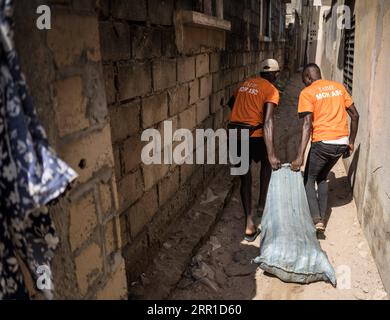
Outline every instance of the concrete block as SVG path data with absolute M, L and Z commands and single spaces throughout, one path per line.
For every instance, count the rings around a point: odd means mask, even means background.
M 83 83 L 81 77 L 75 76 L 58 81 L 54 83 L 54 107 L 56 119 L 56 123 L 60 137 L 85 129 L 89 127 L 89 121 L 87 115 L 87 99 L 83 92 Z
M 161 29 L 162 39 L 162 55 L 166 57 L 177 57 L 178 53 L 176 45 L 176 38 L 174 29 L 163 29 L 162 31 Z
M 200 93 L 200 88 L 199 79 L 195 79 L 195 80 L 189 83 L 189 103 L 192 104 L 196 103 L 199 99 Z
M 147 6 L 146 0 L 129 1 L 127 0 L 112 0 L 111 8 L 112 15 L 114 18 L 127 20 L 134 21 L 146 21 L 147 15 L 146 4 Z
M 209 73 L 209 55 L 207 54 L 203 54 L 196 56 L 196 77 L 198 78 L 203 76 Z
M 195 128 L 197 123 L 196 120 L 196 105 L 192 105 L 192 106 L 180 113 L 178 117 L 179 117 L 179 127 L 185 129 L 187 129 L 191 130 Z
M 147 191 L 151 189 L 153 187 L 168 173 L 169 169 L 169 165 L 161 164 L 154 164 L 150 165 L 143 165 L 142 167 L 144 182 L 145 190 Z
M 90 287 L 91 287 L 101 274 L 103 267 L 103 261 L 102 256 L 101 249 L 96 243 L 92 243 L 80 253 L 80 255 L 75 258 L 76 273 L 77 279 L 81 294 L 85 295 Z
M 114 67 L 110 65 L 107 65 L 103 67 L 103 71 L 105 86 L 105 90 L 107 102 L 108 105 L 115 103 L 116 99 L 117 91 L 115 85 L 115 71 Z
M 208 76 L 202 77 L 200 80 L 200 98 L 203 99 L 211 95 L 212 93 L 212 76 L 210 75 Z
M 123 145 L 122 154 L 121 152 L 122 165 L 124 166 L 123 171 L 125 174 L 133 170 L 138 167 L 141 163 L 141 154 L 144 143 L 141 139 L 140 135 L 136 135 L 129 138 L 124 141 Z
M 160 90 L 172 87 L 176 84 L 176 59 L 163 59 L 153 63 L 153 87 L 156 92 Z
M 142 101 L 142 126 L 144 129 L 149 128 L 155 124 L 162 121 L 168 117 L 168 96 L 166 92 L 162 92 L 164 93 L 154 95 L 150 97 L 144 98 Z
M 80 62 L 84 53 L 88 60 L 96 62 L 101 61 L 100 48 L 100 37 L 97 17 L 93 16 L 78 15 L 74 14 L 61 13 L 56 14 L 55 19 L 52 19 L 52 29 L 47 31 L 47 42 L 49 47 L 53 54 L 56 65 L 61 68 L 75 64 Z
M 134 26 L 131 28 L 132 40 L 132 54 L 134 58 L 142 60 L 159 57 L 161 56 L 161 44 L 162 38 L 160 30 L 153 28 L 148 27 L 148 28 L 140 26 Z
M 172 25 L 173 23 L 174 1 L 172 0 L 148 0 L 149 15 L 150 21 L 152 24 L 163 25 Z
M 140 118 L 141 106 L 139 101 L 130 103 L 119 106 L 114 106 L 109 109 L 112 138 L 114 143 L 122 141 L 128 137 L 137 133 L 140 132 Z
M 180 83 L 184 83 L 192 80 L 195 79 L 195 57 L 182 57 L 184 58 L 180 58 L 177 60 L 178 70 L 178 80 Z
M 120 265 L 107 281 L 105 285 L 102 289 L 97 292 L 97 300 L 126 300 L 128 295 L 127 290 L 127 281 L 126 276 L 125 263 L 123 258 Z
M 151 68 L 150 63 L 133 62 L 128 65 L 123 65 L 119 66 L 118 71 L 119 98 L 121 101 L 133 98 L 138 96 L 142 96 L 147 94 L 151 92 L 152 87 Z
M 104 21 L 99 23 L 102 58 L 104 61 L 119 60 L 123 60 L 130 59 L 131 55 L 130 40 L 130 30 L 128 24 L 119 22 L 114 22 Z
M 113 199 L 111 184 L 109 183 L 101 183 L 99 186 L 100 202 L 101 210 L 104 216 L 105 215 L 106 215 L 112 211 L 113 207 Z
M 122 179 L 118 181 L 118 195 L 119 205 L 120 209 L 125 209 L 134 203 L 142 196 L 144 187 L 143 184 L 143 180 L 142 175 L 140 170 L 136 171 L 136 172 L 125 175 Z
M 211 100 L 211 112 L 212 114 L 216 113 L 219 109 L 221 109 L 225 102 L 224 99 L 224 90 L 222 90 L 212 95 Z
M 197 124 L 200 124 L 209 116 L 210 112 L 210 100 L 208 97 L 207 99 L 201 100 L 196 104 L 196 118 Z
M 92 190 L 84 195 L 78 200 L 72 203 L 70 207 L 70 218 L 69 235 L 69 239 L 72 252 L 73 251 L 79 248 L 92 234 L 92 233 L 97 226 L 97 220 L 96 205 Z
M 157 186 L 147 192 L 136 204 L 129 209 L 128 213 L 131 235 L 134 239 L 141 231 L 145 227 L 147 223 L 149 223 L 158 209 L 158 205 Z
M 104 240 L 106 252 L 106 255 L 109 255 L 113 253 L 117 248 L 116 234 L 115 227 L 115 219 L 112 219 L 106 223 L 104 227 Z
M 176 87 L 168 92 L 169 104 L 169 116 L 173 116 L 187 108 L 189 104 L 189 88 L 187 84 L 186 84 Z
M 80 183 L 86 182 L 96 172 L 105 166 L 109 167 L 113 167 L 114 163 L 112 148 L 112 142 L 111 137 L 110 128 L 108 125 L 100 131 L 96 131 L 65 144 L 59 147 L 59 153 L 62 159 L 69 164 L 72 168 L 76 170 L 79 175 L 77 182 Z M 81 162 L 85 165 L 80 166 Z
M 210 56 L 210 71 L 211 73 L 218 72 L 220 69 L 220 54 L 218 53 L 212 53 Z

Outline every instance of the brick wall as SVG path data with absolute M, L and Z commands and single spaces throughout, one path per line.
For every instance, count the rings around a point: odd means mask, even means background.
M 111 2 L 109 7 L 100 18 L 100 29 L 103 63 L 115 159 L 115 171 L 118 189 L 123 248 L 129 282 L 133 281 L 143 270 L 165 239 L 167 228 L 193 201 L 219 169 L 219 166 L 162 165 L 146 166 L 141 163 L 140 155 L 142 147 L 140 136 L 144 129 L 155 128 L 161 131 L 163 120 L 172 120 L 174 128 L 212 128 L 216 129 L 222 127 L 230 111 L 225 105 L 240 81 L 258 73 L 260 60 L 267 57 L 277 57 L 283 64 L 283 45 L 276 42 L 259 43 L 260 1 L 225 1 L 225 19 L 232 22 L 232 32 L 226 33 L 226 50 L 218 51 L 205 47 L 199 47 L 188 54 L 179 54 L 175 42 L 174 11 L 180 9 L 191 10 L 198 7 L 198 1 L 141 1 L 133 2 L 117 0 Z M 273 4 L 281 9 L 280 1 Z
M 18 49 L 36 107 L 49 136 L 50 142 L 64 160 L 77 170 L 80 176 L 75 186 L 56 206 L 50 209 L 61 240 L 59 249 L 53 263 L 53 270 L 56 289 L 56 298 L 127 298 L 127 291 L 124 261 L 121 256 L 120 233 L 114 165 L 114 155 L 112 151 L 112 139 L 108 115 L 101 57 L 99 27 L 94 1 L 16 1 L 16 37 Z M 40 31 L 35 27 L 37 6 L 42 3 L 49 4 L 52 10 L 52 30 Z
M 275 57 L 283 64 L 283 42 L 259 42 L 260 1 L 224 1 L 224 18 L 232 22 L 232 30 L 223 37 L 217 33 L 215 43 L 226 43 L 223 50 L 212 49 L 206 45 L 192 48 L 190 53 L 178 53 L 173 14 L 178 9 L 192 10 L 199 5 L 198 1 L 184 0 L 142 0 L 138 1 L 118 0 L 30 0 L 16 3 L 17 43 L 23 65 L 39 115 L 47 130 L 51 144 L 68 163 L 79 172 L 80 177 L 73 189 L 50 211 L 62 241 L 53 264 L 57 298 L 126 298 L 128 284 L 138 277 L 165 239 L 168 228 L 175 219 L 186 210 L 207 186 L 210 180 L 222 167 L 211 165 L 171 165 L 147 166 L 141 163 L 140 154 L 143 147 L 139 137 L 144 129 L 155 128 L 161 131 L 163 120 L 172 120 L 174 128 L 221 128 L 230 114 L 225 104 L 241 80 L 258 74 L 260 61 L 264 58 Z M 50 4 L 52 11 L 52 31 L 40 31 L 35 28 L 37 4 Z M 207 43 L 213 44 L 212 33 L 195 31 L 189 41 L 207 33 L 210 38 Z M 280 1 L 273 1 L 273 6 L 281 6 Z

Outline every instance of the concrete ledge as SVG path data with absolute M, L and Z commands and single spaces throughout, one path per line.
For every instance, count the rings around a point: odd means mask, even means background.
M 194 254 L 204 243 L 208 238 L 221 215 L 232 193 L 235 180 L 231 177 L 227 167 L 219 173 L 190 210 L 185 213 L 170 227 L 168 240 L 163 245 L 151 264 L 141 276 L 139 280 L 131 284 L 129 288 L 129 299 L 135 299 L 156 300 L 167 299 L 180 280 L 184 271 L 191 262 L 191 259 Z
M 202 48 L 213 50 L 225 50 L 226 35 L 225 37 L 226 32 L 231 30 L 231 22 L 220 18 L 203 14 L 198 12 L 182 10 L 177 10 L 174 15 L 174 19 L 176 43 L 179 53 L 188 55 L 193 54 L 200 53 Z
M 177 22 L 181 23 L 184 25 L 188 25 L 196 27 L 200 27 L 204 28 L 231 31 L 231 22 L 229 21 L 212 16 L 204 14 L 199 12 L 193 11 L 180 10 L 176 12 L 176 16 Z

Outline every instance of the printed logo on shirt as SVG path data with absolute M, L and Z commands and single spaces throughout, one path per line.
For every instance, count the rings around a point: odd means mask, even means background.
M 328 98 L 343 96 L 343 94 L 341 90 L 336 90 L 334 91 L 328 92 L 324 92 L 317 94 L 316 93 L 316 97 L 317 101 Z
M 319 89 L 320 93 L 316 94 L 316 98 L 318 102 L 319 101 L 323 99 L 335 97 L 343 96 L 343 92 L 335 87 L 334 85 L 328 85 L 330 86 L 320 87 Z
M 246 92 L 249 93 L 247 94 L 258 95 L 259 91 L 260 90 L 254 88 L 257 86 L 255 83 L 251 83 L 249 82 L 244 84 L 246 85 L 239 88 L 239 92 Z

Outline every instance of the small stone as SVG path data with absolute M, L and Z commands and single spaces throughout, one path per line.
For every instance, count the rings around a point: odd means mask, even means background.
M 359 243 L 357 247 L 359 248 L 357 249 L 362 249 L 364 247 L 365 243 L 363 241 Z
M 217 198 L 218 200 L 218 196 L 216 196 L 210 188 L 208 188 L 206 196 L 206 199 L 205 199 L 199 203 L 202 205 L 208 204 L 216 200 Z
M 360 292 L 356 293 L 354 295 L 357 300 L 367 300 L 367 297 Z
M 141 282 L 142 286 L 145 286 L 150 284 L 150 280 L 147 278 L 145 274 L 142 274 L 140 278 L 141 278 Z
M 193 281 L 187 278 L 184 278 L 178 283 L 177 288 L 182 289 L 184 289 L 188 287 L 193 284 Z
M 193 269 L 192 274 L 192 275 L 195 279 L 199 280 L 203 278 L 208 278 L 212 280 L 214 280 L 215 276 L 215 274 L 214 270 L 209 267 L 206 263 L 202 262 L 201 262 L 198 268 Z
M 219 288 L 218 290 L 218 285 L 213 281 L 207 278 L 204 278 L 200 279 L 201 284 L 202 283 L 211 289 L 215 292 L 218 292 Z
M 194 256 L 192 260 L 194 264 L 199 264 L 201 263 L 203 259 L 202 255 L 198 254 L 195 256 Z
M 169 249 L 173 247 L 172 246 L 169 242 L 165 242 L 163 245 L 163 246 L 165 249 Z
M 368 254 L 366 251 L 359 251 L 360 256 L 363 258 L 367 258 Z
M 253 274 L 257 268 L 252 265 L 246 264 L 248 265 L 235 264 L 231 264 L 226 267 L 225 268 L 225 272 L 227 276 L 232 277 L 236 277 L 247 276 Z
M 376 290 L 376 291 L 373 297 L 373 300 L 387 300 L 388 298 L 388 296 L 386 292 L 381 290 Z
M 233 256 L 233 261 L 235 262 L 239 262 L 245 259 L 245 255 L 242 251 L 238 251 L 234 253 Z
M 222 247 L 221 246 L 221 245 L 217 237 L 213 236 L 211 237 L 210 238 L 210 243 L 212 247 L 212 249 L 210 250 L 214 251 Z
M 215 272 L 215 279 L 217 283 L 218 283 L 220 287 L 223 287 L 225 283 L 227 280 L 226 274 L 222 271 L 224 270 L 217 269 Z

